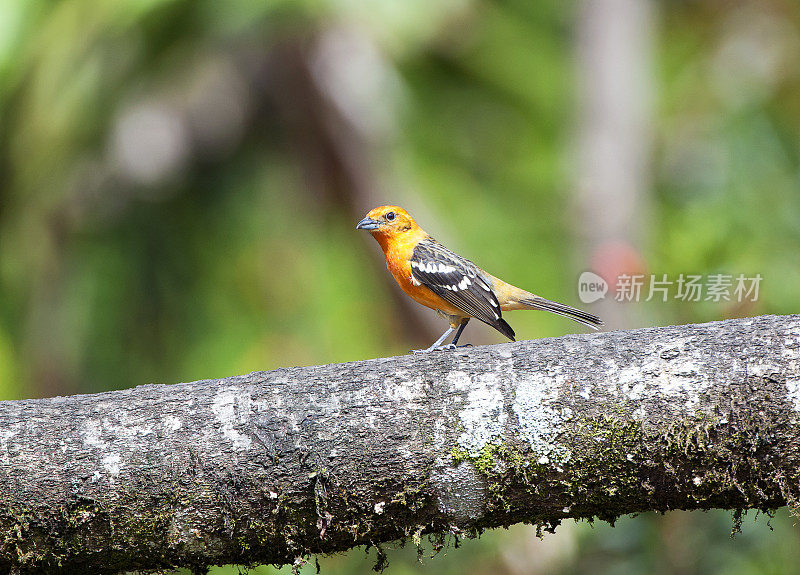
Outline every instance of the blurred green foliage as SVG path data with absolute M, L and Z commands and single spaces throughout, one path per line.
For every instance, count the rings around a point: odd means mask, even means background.
M 527 527 L 519 525 L 503 530 L 489 532 L 478 539 L 463 541 L 456 550 L 451 544 L 436 555 L 431 550 L 432 546 L 423 544 L 424 552 L 419 556 L 413 545 L 388 551 L 390 560 L 387 572 L 397 575 L 435 573 L 444 575 L 477 574 L 518 575 L 541 573 L 564 575 L 575 573 L 606 573 L 618 575 L 677 573 L 684 575 L 703 575 L 713 573 L 734 573 L 742 575 L 775 574 L 791 574 L 800 572 L 800 550 L 792 537 L 782 537 L 778 533 L 795 530 L 794 520 L 784 511 L 771 519 L 762 515 L 751 514 L 744 517 L 741 533 L 731 538 L 731 515 L 726 513 L 674 512 L 665 516 L 646 515 L 634 518 L 623 518 L 613 527 L 604 523 L 590 524 L 584 523 L 564 525 L 556 536 L 550 535 L 541 540 L 536 538 Z M 376 553 L 373 548 L 365 553 L 358 551 L 319 559 L 320 572 L 329 575 L 344 575 L 369 572 L 376 562 Z M 250 575 L 290 574 L 292 569 L 264 566 L 249 571 Z M 224 575 L 237 572 L 230 567 L 211 569 L 210 575 Z M 305 575 L 317 572 L 313 559 L 300 570 Z M 560 539 L 560 545 L 551 545 L 548 538 Z
M 339 153 L 367 171 L 366 186 L 376 201 L 405 204 L 428 230 L 493 273 L 550 298 L 576 303 L 576 274 L 588 265 L 578 247 L 574 201 L 576 112 L 575 24 L 580 3 L 460 0 L 359 3 L 345 0 L 213 1 L 207 0 L 0 0 L 0 399 L 124 388 L 147 382 L 188 381 L 285 366 L 345 361 L 405 352 L 409 347 L 382 268 L 376 268 L 375 248 L 352 228 L 367 207 L 320 154 L 318 106 L 292 78 L 293 54 L 340 109 L 363 146 L 339 142 Z M 642 258 L 652 273 L 761 273 L 760 301 L 744 307 L 728 302 L 640 303 L 653 324 L 704 321 L 739 315 L 796 312 L 800 268 L 800 4 L 695 1 L 657 3 L 650 199 Z M 541 564 L 525 553 L 532 535 L 526 527 L 491 534 L 418 565 L 414 549 L 391 552 L 389 572 L 518 573 L 796 573 L 796 525 L 782 512 L 771 533 L 760 521 L 730 543 L 728 514 L 677 514 L 621 520 L 616 528 L 569 526 L 534 549 L 556 558 Z M 567 333 L 575 328 L 556 316 L 518 313 L 509 319 L 524 339 Z M 322 561 L 326 573 L 362 573 L 373 565 L 359 550 Z

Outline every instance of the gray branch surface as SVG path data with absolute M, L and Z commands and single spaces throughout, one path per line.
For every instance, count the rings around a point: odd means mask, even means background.
M 773 508 L 797 503 L 800 483 L 800 316 L 792 315 L 572 336 L 315 367 L 286 369 L 177 385 L 150 385 L 94 395 L 0 402 L 0 573 L 100 573 L 188 566 L 199 570 L 212 564 L 292 563 L 299 557 L 432 533 L 474 534 L 480 529 L 527 521 L 552 529 L 562 518 L 613 518 L 644 510 Z

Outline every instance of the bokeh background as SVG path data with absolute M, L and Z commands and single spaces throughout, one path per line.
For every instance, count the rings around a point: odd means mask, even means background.
M 353 227 L 369 208 L 385 203 L 403 204 L 434 236 L 496 275 L 552 299 L 578 306 L 577 277 L 587 269 L 613 280 L 619 273 L 762 275 L 758 301 L 616 302 L 610 297 L 588 307 L 614 328 L 706 321 L 747 315 L 796 312 L 800 285 L 800 4 L 792 0 L 601 0 L 532 2 L 528 0 L 272 0 L 0 0 L 0 399 L 39 397 L 211 378 L 285 366 L 347 361 L 401 353 L 429 344 L 446 326 L 431 313 L 397 293 L 374 241 Z M 567 523 L 541 541 L 528 526 L 496 531 L 436 554 L 390 546 L 388 573 L 529 574 L 551 573 L 764 574 L 800 573 L 800 531 L 793 517 L 781 510 L 774 518 L 746 515 L 742 533 L 731 540 L 730 512 L 645 515 L 607 524 Z M 549 314 L 516 312 L 508 317 L 521 339 L 562 335 L 582 328 Z M 375 563 L 375 551 L 358 550 L 320 560 L 324 574 L 367 573 Z M 475 343 L 499 342 L 503 337 L 480 325 L 470 325 L 464 338 Z M 229 565 L 211 571 L 216 575 L 238 572 Z

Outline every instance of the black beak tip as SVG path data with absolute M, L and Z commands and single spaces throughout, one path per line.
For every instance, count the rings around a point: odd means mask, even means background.
M 381 223 L 369 217 L 366 217 L 357 223 L 356 229 L 371 230 L 377 229 Z

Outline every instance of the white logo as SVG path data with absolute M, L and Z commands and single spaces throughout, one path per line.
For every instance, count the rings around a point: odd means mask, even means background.
M 580 276 L 578 282 L 578 291 L 579 299 L 585 304 L 592 303 L 605 297 L 608 290 L 608 284 L 602 277 L 590 271 L 585 271 Z

